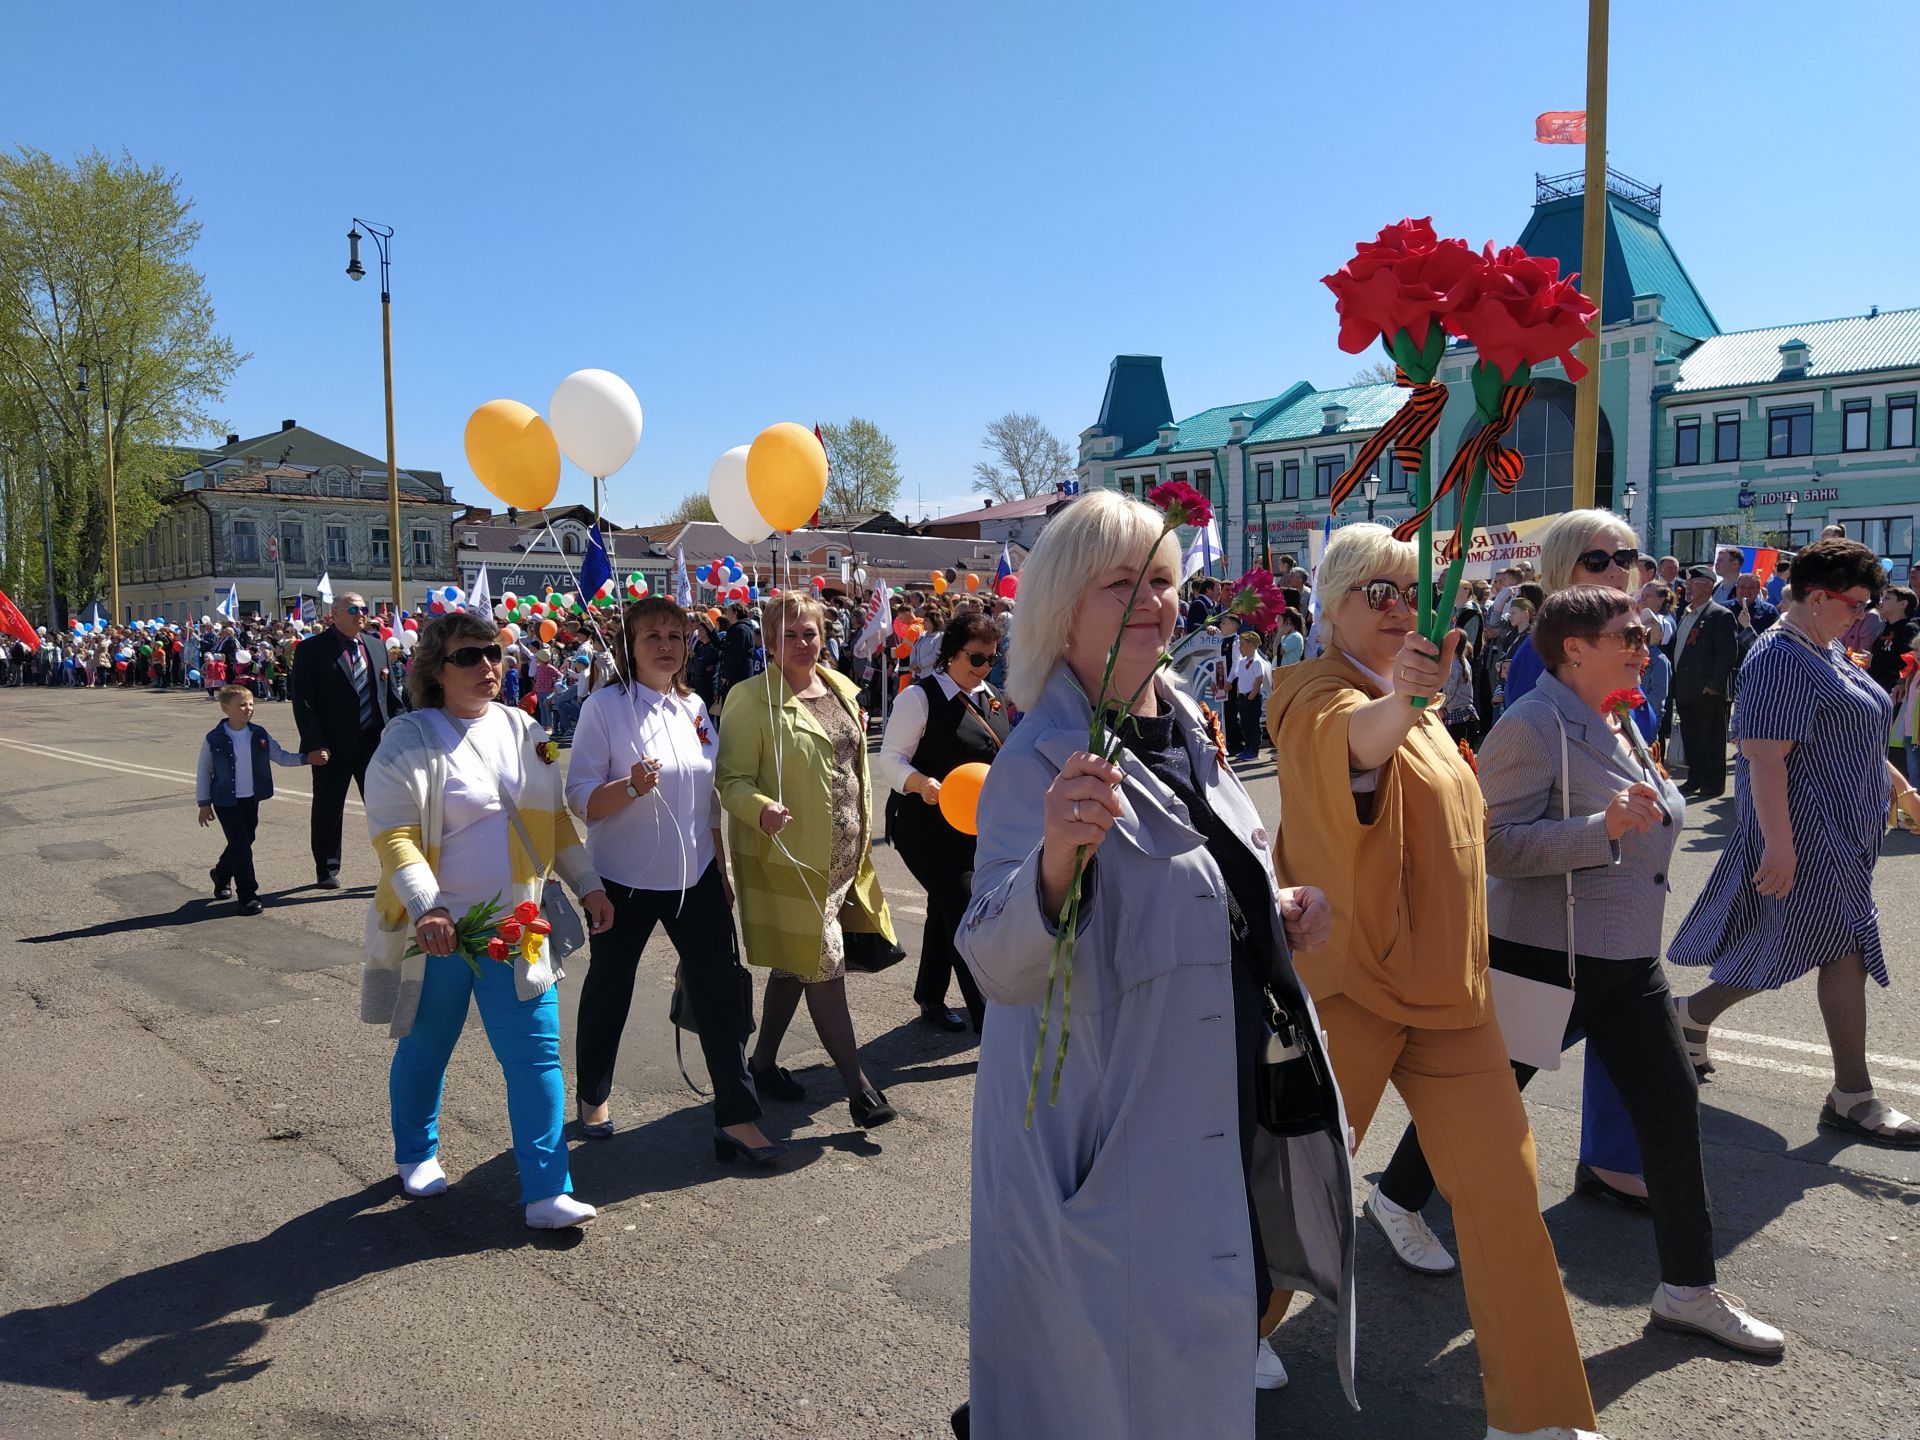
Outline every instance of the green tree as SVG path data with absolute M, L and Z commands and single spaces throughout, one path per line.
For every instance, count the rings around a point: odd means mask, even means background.
M 902 486 L 895 443 L 871 421 L 855 416 L 842 425 L 830 424 L 821 427 L 830 467 L 828 484 L 821 511 L 833 517 L 846 517 L 865 512 L 891 509 Z
M 1052 492 L 1059 484 L 1073 477 L 1073 460 L 1064 443 L 1045 426 L 1037 415 L 1011 412 L 988 424 L 982 444 L 998 463 L 976 462 L 973 488 L 1000 501 L 1018 500 Z
M 664 523 L 677 524 L 698 521 L 714 521 L 716 517 L 708 494 L 704 490 L 687 494 L 666 515 Z
M 213 305 L 191 255 L 201 230 L 176 174 L 93 151 L 67 165 L 36 149 L 0 156 L 0 442 L 11 450 L 15 468 L 43 465 L 51 481 L 56 581 L 70 607 L 104 591 L 107 563 L 105 426 L 112 426 L 119 541 L 130 546 L 150 529 L 171 476 L 182 469 L 177 444 L 226 428 L 214 411 L 244 356 L 216 329 Z M 9 577 L 38 553 L 39 515 L 17 513 L 18 476 L 7 496 L 5 564 Z M 89 371 L 86 393 L 77 388 L 81 365 Z

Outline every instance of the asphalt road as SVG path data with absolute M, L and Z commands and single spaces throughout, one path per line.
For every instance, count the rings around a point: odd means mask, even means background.
M 913 1023 L 910 963 L 850 986 L 867 1060 L 902 1116 L 870 1139 L 854 1129 L 804 1017 L 789 1038 L 790 1063 L 814 1098 L 770 1111 L 769 1128 L 796 1142 L 785 1169 L 753 1176 L 713 1165 L 706 1112 L 680 1081 L 666 1016 L 673 953 L 660 938 L 648 953 L 614 1091 L 618 1138 L 574 1149 L 575 1187 L 602 1215 L 583 1235 L 538 1237 L 521 1226 L 500 1074 L 473 1020 L 447 1084 L 442 1157 L 454 1182 L 444 1199 L 404 1202 L 389 1159 L 385 1031 L 357 1023 L 358 950 L 374 861 L 350 846 L 343 894 L 308 889 L 305 776 L 280 770 L 256 852 L 270 910 L 249 920 L 208 898 L 218 832 L 196 829 L 191 791 L 196 745 L 216 714 L 199 696 L 0 689 L 0 1094 L 0 1218 L 0 1435 L 33 1436 L 938 1437 L 965 1387 L 970 1046 Z M 1814 1124 L 1829 1074 L 1810 983 L 1735 1010 L 1717 1033 L 1718 1076 L 1701 1097 L 1723 1283 L 1791 1335 L 1783 1362 L 1754 1366 L 1645 1324 L 1657 1271 L 1646 1221 L 1569 1195 L 1578 1131 L 1579 1056 L 1529 1089 L 1542 1191 L 1605 1429 L 1611 1436 L 1920 1437 L 1920 1157 L 1846 1144 Z M 1324 1307 L 1298 1308 L 1278 1336 L 1294 1383 L 1259 1400 L 1260 1436 L 1480 1438 L 1486 1425 L 1459 1283 L 1407 1276 L 1362 1230 L 1359 1415 L 1339 1398 Z M 1876 882 L 1896 988 L 1873 995 L 1871 1047 L 1884 1096 L 1920 1111 L 1920 1011 L 1904 968 L 1920 932 L 1920 848 L 1896 836 Z M 1695 818 L 1675 867 L 1669 933 L 1710 868 L 1728 804 Z M 913 954 L 923 899 L 890 850 L 878 867 Z M 1383 1164 L 1404 1118 L 1391 1095 L 1359 1159 L 1368 1175 Z M 1263 809 L 1278 808 L 1270 765 L 1245 768 Z M 287 708 L 266 704 L 257 718 L 293 744 Z M 570 1058 L 574 982 L 561 1001 Z

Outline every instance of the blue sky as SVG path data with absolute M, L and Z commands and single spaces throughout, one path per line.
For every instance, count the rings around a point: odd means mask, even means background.
M 1385 221 L 1431 212 L 1442 232 L 1512 242 L 1528 218 L 1534 172 L 1577 168 L 1581 151 L 1532 143 L 1533 115 L 1584 103 L 1584 4 L 1181 4 L 713 0 L 675 4 L 99 3 L 12 5 L 0 57 L 0 141 L 68 155 L 96 146 L 177 170 L 206 228 L 198 254 L 224 329 L 250 354 L 224 406 L 231 429 L 259 434 L 288 417 L 377 454 L 383 439 L 376 284 L 347 282 L 345 232 L 354 214 L 393 224 L 400 461 L 446 471 L 461 499 L 485 500 L 461 452 L 466 415 L 503 395 L 543 408 L 560 377 L 585 365 L 623 373 L 643 400 L 647 429 L 633 463 L 610 483 L 609 515 L 639 524 L 703 485 L 712 459 L 775 420 L 873 419 L 899 443 L 906 512 L 965 509 L 983 425 L 1007 409 L 1035 410 L 1069 443 L 1093 418 L 1115 352 L 1161 353 L 1178 413 L 1275 393 L 1297 379 L 1338 386 L 1362 363 L 1337 351 L 1331 297 L 1316 281 Z M 1613 2 L 1611 160 L 1665 190 L 1665 227 L 1724 327 L 1741 328 L 1920 304 L 1913 262 L 1920 203 L 1910 179 L 1920 6 Z M 588 482 L 568 466 L 561 500 L 585 498 Z

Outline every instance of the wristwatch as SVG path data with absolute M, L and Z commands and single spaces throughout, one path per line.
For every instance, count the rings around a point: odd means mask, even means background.
M 631 799 L 636 800 L 640 798 L 640 793 L 635 787 L 630 778 L 624 784 L 625 794 Z

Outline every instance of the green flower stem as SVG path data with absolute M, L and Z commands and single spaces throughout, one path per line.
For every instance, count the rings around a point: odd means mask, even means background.
M 1474 465 L 1462 506 L 1466 518 L 1462 530 L 1462 541 L 1448 567 L 1442 587 L 1443 604 L 1422 633 L 1436 646 L 1440 645 L 1448 628 L 1457 596 L 1474 525 L 1478 518 L 1489 468 L 1483 458 Z M 1420 697 L 1415 704 L 1423 703 L 1425 697 Z

